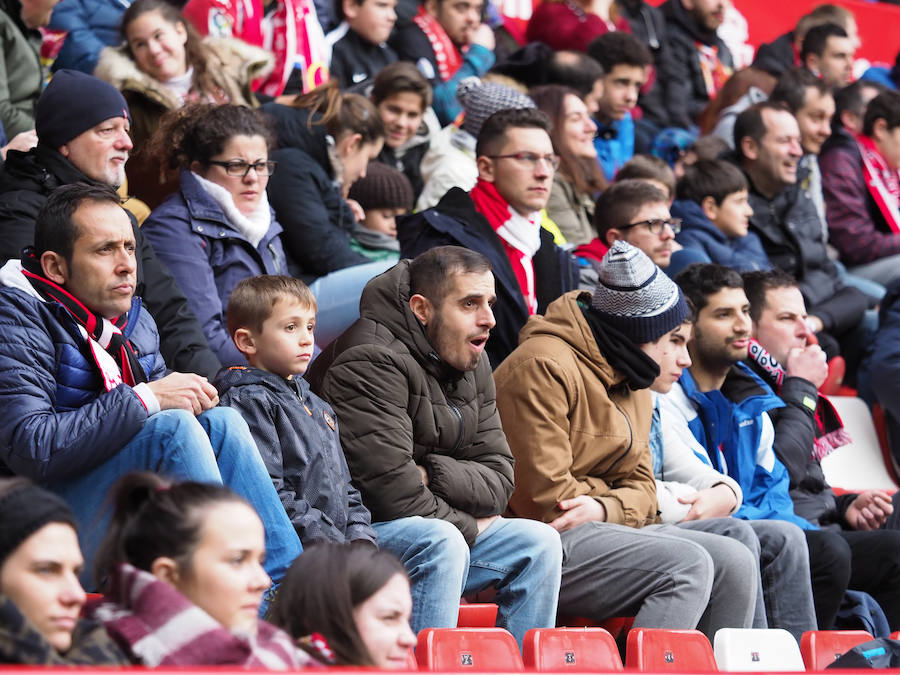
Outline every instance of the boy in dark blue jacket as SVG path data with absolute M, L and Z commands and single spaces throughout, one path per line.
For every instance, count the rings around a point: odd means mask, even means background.
M 676 239 L 683 247 L 701 253 L 707 261 L 723 265 L 741 272 L 771 269 L 771 265 L 757 234 L 748 231 L 749 220 L 753 213 L 748 201 L 748 185 L 745 175 L 733 164 L 720 160 L 701 160 L 688 168 L 677 186 L 676 199 L 670 208 L 672 216 L 682 219 L 682 228 Z
M 222 371 L 216 381 L 221 403 L 237 410 L 246 421 L 286 511 L 304 546 L 318 541 L 347 542 L 358 540 L 376 542 L 369 511 L 362 503 L 359 491 L 351 484 L 349 472 L 340 443 L 335 413 L 328 404 L 310 391 L 308 383 L 302 378 L 313 356 L 316 301 L 309 289 L 302 281 L 287 276 L 262 275 L 240 281 L 231 294 L 227 311 L 229 332 L 237 347 L 247 358 L 250 367 L 233 367 Z

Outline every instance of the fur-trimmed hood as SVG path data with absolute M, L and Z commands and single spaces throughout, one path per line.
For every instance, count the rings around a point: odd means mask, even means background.
M 236 39 L 224 38 L 207 38 L 202 43 L 210 51 L 210 71 L 216 83 L 231 103 L 256 107 L 257 102 L 250 92 L 251 82 L 270 73 L 274 66 L 274 58 L 269 52 Z M 161 82 L 139 69 L 133 58 L 129 55 L 127 46 L 104 47 L 93 75 L 108 82 L 123 92 L 132 92 L 143 95 L 169 109 L 180 108 L 180 102 Z

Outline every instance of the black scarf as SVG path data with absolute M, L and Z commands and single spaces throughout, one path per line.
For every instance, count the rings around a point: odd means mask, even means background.
M 660 372 L 658 364 L 648 356 L 621 332 L 614 328 L 605 324 L 599 316 L 588 307 L 579 302 L 583 314 L 592 331 L 600 351 L 614 370 L 624 375 L 627 386 L 632 390 L 638 390 L 650 387 Z
M 36 291 L 46 300 L 61 305 L 74 320 L 85 329 L 89 337 L 104 347 L 120 368 L 123 383 L 132 386 L 147 381 L 144 371 L 139 362 L 134 348 L 122 332 L 127 325 L 127 314 L 114 318 L 110 322 L 118 331 L 105 331 L 109 334 L 104 336 L 104 325 L 103 318 L 96 315 L 78 300 L 64 289 L 44 276 L 43 271 L 32 247 L 27 247 L 22 250 L 22 259 L 23 273 Z M 95 356 L 94 361 L 101 374 L 105 374 L 101 365 Z M 104 377 L 109 390 L 108 378 Z

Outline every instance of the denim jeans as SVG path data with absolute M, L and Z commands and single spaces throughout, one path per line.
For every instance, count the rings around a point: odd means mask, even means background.
M 393 261 L 377 261 L 340 269 L 318 278 L 308 285 L 317 301 L 315 342 L 323 348 L 343 333 L 359 316 L 359 304 L 362 291 L 369 281 L 394 265 Z
M 65 499 L 73 509 L 79 524 L 81 543 L 86 562 L 82 582 L 88 590 L 93 588 L 92 561 L 106 530 L 110 515 L 105 507 L 108 491 L 119 478 L 132 471 L 153 471 L 176 479 L 225 484 L 248 501 L 256 510 L 265 525 L 267 557 L 265 567 L 273 582 L 278 583 L 302 549 L 298 536 L 286 514 L 243 418 L 231 408 L 218 407 L 197 416 L 183 410 L 164 410 L 150 417 L 140 432 L 110 459 L 79 476 L 49 484 L 48 488 Z
M 555 626 L 562 557 L 559 535 L 553 528 L 533 520 L 498 518 L 478 536 L 471 551 L 457 528 L 445 520 L 413 516 L 390 521 L 373 523 L 380 548 L 391 551 L 401 559 L 411 579 L 413 603 L 412 628 L 416 632 L 429 627 L 456 627 L 461 594 L 479 591 L 492 585 L 498 590 L 494 601 L 499 605 L 498 624 L 510 631 L 521 645 L 525 633 L 529 628 Z

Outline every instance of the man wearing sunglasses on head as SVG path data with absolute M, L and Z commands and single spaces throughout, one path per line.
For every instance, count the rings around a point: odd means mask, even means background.
M 435 246 L 456 245 L 482 252 L 491 262 L 496 281 L 497 303 L 493 311 L 497 323 L 485 348 L 494 369 L 517 345 L 519 331 L 531 315 L 542 313 L 547 305 L 576 284 L 569 255 L 554 244 L 553 236 L 541 227 L 542 211 L 548 200 L 559 158 L 554 154 L 549 134 L 550 122 L 542 112 L 528 108 L 502 110 L 489 117 L 482 126 L 476 144 L 478 179 L 474 188 L 468 193 L 457 187 L 450 189 L 435 207 L 398 220 L 398 234 L 403 258 L 411 258 Z

